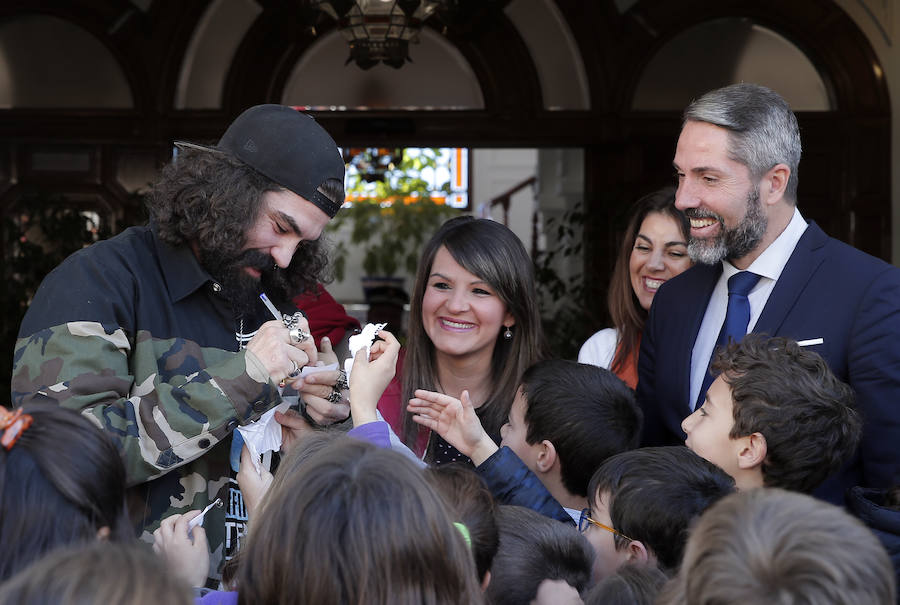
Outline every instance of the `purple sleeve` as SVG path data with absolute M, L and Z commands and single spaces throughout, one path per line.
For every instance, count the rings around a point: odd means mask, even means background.
M 361 425 L 350 430 L 347 434 L 359 440 L 369 442 L 380 448 L 388 449 L 391 448 L 389 425 L 385 422 L 381 421 L 376 421 Z
M 238 593 L 233 591 L 211 591 L 201 597 L 197 597 L 193 600 L 195 605 L 237 605 L 238 601 Z

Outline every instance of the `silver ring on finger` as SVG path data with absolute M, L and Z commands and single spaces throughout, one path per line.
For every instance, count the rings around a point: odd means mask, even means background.
M 349 388 L 349 384 L 347 375 L 345 370 L 340 370 L 338 378 L 334 386 L 334 390 L 341 391 Z
M 291 328 L 289 331 L 289 337 L 291 341 L 296 344 L 302 343 L 309 339 L 310 335 L 303 331 L 298 328 Z
M 286 375 L 290 378 L 295 378 L 301 374 L 300 369 L 296 361 L 292 360 L 291 359 L 292 366 L 292 370 Z
M 293 328 L 298 325 L 300 321 L 307 316 L 301 311 L 297 311 L 291 315 L 283 314 L 282 316 L 285 327 L 289 328 Z
M 327 398 L 330 403 L 335 404 L 339 403 L 343 398 L 340 390 L 334 389 L 331 393 Z

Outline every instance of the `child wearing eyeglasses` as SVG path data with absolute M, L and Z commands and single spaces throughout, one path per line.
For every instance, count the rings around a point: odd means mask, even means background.
M 626 564 L 655 564 L 668 576 L 677 570 L 684 548 L 691 523 L 716 501 L 734 491 L 734 481 L 726 472 L 684 447 L 670 446 L 637 449 L 612 456 L 601 465 L 591 479 L 588 488 L 591 504 L 583 513 L 579 528 L 595 550 L 594 573 L 595 581 L 607 577 Z
M 593 471 L 609 456 L 636 447 L 640 436 L 641 412 L 635 402 L 633 392 L 610 371 L 595 366 L 564 360 L 546 360 L 533 365 L 524 373 L 506 422 L 501 429 L 501 444 L 495 445 L 481 424 L 465 391 L 460 400 L 435 392 L 418 390 L 408 409 L 415 414 L 414 420 L 435 431 L 472 461 L 494 495 L 503 504 L 522 505 L 557 519 L 577 524 L 582 511 L 587 505 L 587 486 Z
M 850 387 L 835 377 L 822 357 L 792 340 L 751 334 L 742 341 L 719 350 L 712 364 L 713 370 L 720 373 L 710 387 L 703 405 L 682 421 L 682 427 L 687 435 L 686 445 L 701 456 L 721 467 L 734 478 L 739 490 L 765 486 L 810 493 L 853 457 L 860 439 L 862 423 L 854 405 L 854 396 Z

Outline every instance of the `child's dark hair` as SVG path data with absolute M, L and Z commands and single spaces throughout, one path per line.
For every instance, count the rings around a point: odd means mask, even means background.
M 613 528 L 632 539 L 641 541 L 656 557 L 661 569 L 668 574 L 677 570 L 688 536 L 690 524 L 716 501 L 734 491 L 734 480 L 723 470 L 683 446 L 643 448 L 615 455 L 602 464 L 589 483 L 589 506 L 603 493 L 608 493 L 606 502 Z M 617 534 L 614 539 L 617 550 L 624 547 L 628 541 Z
M 301 438 L 285 453 L 281 457 L 273 479 L 265 495 L 259 503 L 257 512 L 253 514 L 260 519 L 265 513 L 265 509 L 269 494 L 277 493 L 282 489 L 281 485 L 292 478 L 310 458 L 339 438 L 344 437 L 346 433 L 337 428 L 328 428 L 312 431 Z M 236 574 L 243 563 L 245 549 L 239 549 L 231 558 L 224 563 L 222 574 L 222 584 L 230 590 L 237 590 Z
M 589 584 L 593 559 L 593 551 L 586 539 L 572 526 L 544 516 L 530 509 L 517 506 L 503 505 L 498 508 L 497 520 L 500 531 L 500 546 L 491 570 L 491 580 L 487 592 L 490 602 L 495 605 L 528 603 L 535 599 L 540 584 L 545 580 L 562 580 L 581 593 Z
M 764 485 L 809 493 L 850 459 L 855 452 L 861 436 L 862 422 L 854 406 L 854 396 L 850 387 L 836 378 L 822 357 L 786 338 L 750 334 L 741 342 L 721 348 L 717 353 L 711 366 L 714 371 L 720 372 L 731 390 L 734 424 L 729 437 L 738 438 L 758 432 L 765 437 L 767 451 L 762 467 Z
M 0 582 L 53 549 L 66 545 L 96 541 L 100 528 L 108 528 L 110 541 L 127 541 L 135 538 L 126 511 L 126 471 L 118 450 L 109 437 L 86 417 L 53 403 L 30 403 L 23 406 L 23 413 L 31 415 L 33 422 L 19 437 L 9 450 L 0 447 L 0 572 Z
M 667 576 L 655 564 L 649 563 L 645 565 L 623 565 L 616 573 L 601 580 L 584 595 L 584 605 L 652 605 L 657 595 L 668 580 Z
M 468 530 L 479 580 L 483 582 L 485 576 L 490 569 L 499 546 L 499 532 L 496 519 L 497 505 L 487 486 L 482 478 L 468 466 L 461 464 L 447 464 L 434 467 L 428 467 L 425 471 L 426 480 L 437 491 L 444 501 L 457 515 L 453 520 L 464 524 Z
M 560 459 L 561 477 L 564 487 L 572 494 L 586 497 L 588 483 L 596 468 L 611 455 L 638 447 L 643 414 L 635 401 L 634 394 L 620 379 L 606 369 L 573 361 L 556 359 L 537 362 L 523 374 L 521 388 L 526 404 L 524 419 L 527 428 L 526 441 L 531 445 L 548 439 L 553 445 Z

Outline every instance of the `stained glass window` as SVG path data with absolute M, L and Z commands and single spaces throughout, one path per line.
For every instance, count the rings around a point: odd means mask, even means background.
M 351 148 L 343 150 L 347 167 L 345 186 L 348 204 L 361 200 L 379 200 L 384 203 L 392 203 L 401 197 L 409 204 L 426 193 L 433 201 L 462 209 L 469 208 L 469 150 L 465 148 Z

